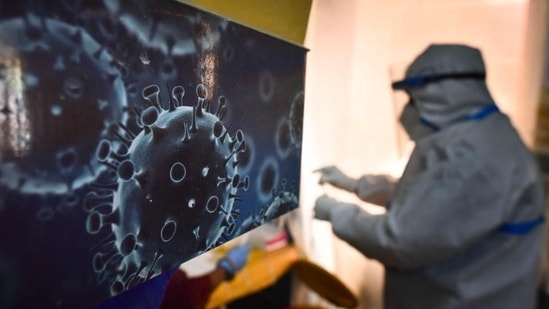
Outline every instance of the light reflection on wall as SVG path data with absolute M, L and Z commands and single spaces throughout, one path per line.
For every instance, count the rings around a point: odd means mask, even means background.
M 29 116 L 24 101 L 24 86 L 20 58 L 9 55 L 0 56 L 0 133 L 0 154 L 8 159 L 25 156 L 30 149 L 32 136 L 30 132 Z
M 215 53 L 209 52 L 202 55 L 199 62 L 199 69 L 200 73 L 201 83 L 205 85 L 208 91 L 207 99 L 211 99 L 216 82 L 216 78 L 217 78 L 216 74 L 218 59 Z
M 199 21 L 195 29 L 195 33 L 198 46 L 201 52 L 198 63 L 198 74 L 201 83 L 205 85 L 208 91 L 207 95 L 207 99 L 211 99 L 216 82 L 217 76 L 216 76 L 218 65 L 218 59 L 215 51 L 216 41 L 211 39 L 218 36 L 218 34 L 213 32 L 211 25 Z

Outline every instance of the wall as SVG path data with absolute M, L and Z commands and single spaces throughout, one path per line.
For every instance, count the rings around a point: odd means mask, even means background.
M 304 41 L 312 0 L 281 0 L 275 1 L 253 0 L 233 0 L 229 1 L 207 0 L 176 0 L 196 6 L 253 28 L 296 44 L 302 45 Z
M 330 193 L 341 199 L 355 201 L 354 197 L 317 184 L 318 176 L 312 171 L 324 165 L 336 164 L 355 177 L 365 173 L 391 173 L 398 176 L 407 156 L 402 156 L 396 137 L 399 129 L 394 108 L 393 96 L 389 86 L 395 71 L 401 70 L 430 43 L 458 42 L 477 46 L 483 50 L 488 72 L 488 84 L 502 111 L 508 114 L 527 143 L 532 143 L 540 79 L 535 57 L 541 56 L 536 50 L 542 30 L 537 28 L 545 18 L 545 10 L 533 9 L 545 6 L 543 1 L 509 0 L 402 0 L 380 1 L 368 0 L 356 1 L 318 0 L 313 2 L 305 44 L 310 49 L 307 68 L 305 120 L 302 170 L 301 207 L 294 227 L 302 237 L 298 241 L 310 257 L 338 275 L 361 299 L 361 308 L 381 308 L 382 267 L 376 262 L 365 258 L 358 252 L 334 237 L 329 224 L 312 220 L 312 208 L 316 197 L 323 193 Z M 378 212 L 378 208 L 363 204 L 367 209 Z
M 541 86 L 537 84 L 528 85 L 525 92 L 532 95 L 533 99 L 539 101 L 539 106 L 537 112 L 537 118 L 535 123 L 536 133 L 535 131 L 534 147 L 535 151 L 541 159 L 542 167 L 546 173 L 549 167 L 549 54 L 549 40 L 548 36 L 549 28 L 549 21 L 538 18 L 530 18 L 530 23 L 534 25 L 541 25 L 545 24 L 545 37 L 539 34 L 540 26 L 533 27 L 529 34 L 531 38 L 529 41 L 532 47 L 530 52 L 531 54 L 526 58 L 534 72 L 542 76 L 542 81 Z M 530 7 L 530 12 L 544 12 L 548 13 L 549 7 L 549 3 L 545 1 L 538 1 Z

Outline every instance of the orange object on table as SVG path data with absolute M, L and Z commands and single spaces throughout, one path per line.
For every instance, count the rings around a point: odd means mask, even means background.
M 348 289 L 346 285 L 335 276 L 320 266 L 302 257 L 295 246 L 289 245 L 273 251 L 265 251 L 258 249 L 253 249 L 250 253 L 249 260 L 245 267 L 230 281 L 223 283 L 214 290 L 210 297 L 206 309 L 217 308 L 238 299 L 255 293 L 275 284 L 283 275 L 290 271 L 294 273 L 299 281 L 301 281 L 308 287 L 322 297 L 338 307 L 349 308 L 355 308 L 358 304 L 358 300 L 352 292 Z M 302 305 L 289 308 L 320 308 L 314 306 Z
M 254 249 L 250 253 L 249 260 L 245 267 L 239 272 L 235 276 L 231 281 L 225 282 L 218 286 L 211 295 L 206 306 L 207 309 L 213 308 L 217 308 L 237 299 L 250 295 L 272 285 L 287 272 L 288 272 L 295 261 L 299 259 L 300 255 L 295 246 L 287 246 L 270 252 Z

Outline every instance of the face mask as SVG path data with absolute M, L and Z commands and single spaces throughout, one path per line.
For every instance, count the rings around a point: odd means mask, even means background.
M 404 108 L 399 120 L 401 124 L 411 140 L 415 141 L 430 134 L 435 131 L 423 124 L 420 119 L 420 116 L 415 106 L 410 101 Z

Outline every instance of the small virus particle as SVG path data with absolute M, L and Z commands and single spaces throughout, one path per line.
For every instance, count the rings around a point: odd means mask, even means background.
M 290 132 L 290 136 L 292 141 L 292 145 L 298 150 L 300 150 L 302 144 L 303 126 L 304 104 L 304 92 L 302 91 L 296 94 L 292 102 L 289 117 Z
M 230 45 L 229 45 L 225 47 L 223 51 L 223 58 L 225 62 L 230 62 L 234 60 L 236 52 L 234 46 Z
M 235 235 L 241 235 L 282 215 L 298 207 L 298 197 L 291 191 L 280 191 L 277 195 L 273 189 L 271 202 L 267 203 L 257 211 L 258 212 L 249 216 L 244 219 L 235 233 Z M 283 181 L 283 186 L 285 186 L 285 181 Z
M 275 133 L 275 143 L 277 155 L 282 159 L 284 159 L 288 157 L 291 151 L 292 140 L 290 134 L 290 128 L 289 121 L 287 117 L 282 117 L 279 121 L 277 125 L 277 129 Z
M 80 204 L 81 200 L 79 195 L 77 194 L 72 193 L 68 194 L 62 195 L 61 200 L 57 203 L 55 208 L 57 213 L 62 215 L 66 215 L 70 213 Z
M 82 29 L 57 20 L 28 15 L 23 18 L 16 18 L 0 22 L 0 184 L 23 193 L 44 194 L 49 193 L 64 194 L 91 182 L 105 168 L 93 159 L 99 141 L 105 137 L 109 126 L 122 120 L 126 103 L 126 93 L 118 70 L 112 64 L 112 57 L 89 35 Z
M 272 191 L 277 189 L 275 187 L 279 180 L 279 168 L 277 160 L 273 157 L 269 155 L 262 163 L 259 169 L 259 173 L 258 178 L 256 182 L 256 188 L 258 197 L 262 202 L 266 202 L 271 199 Z
M 207 89 L 202 83 L 196 87 L 198 102 L 195 106 L 183 106 L 185 90 L 181 85 L 170 90 L 171 98 L 168 106 L 163 106 L 160 97 L 160 89 L 155 83 L 142 90 L 143 98 L 151 105 L 138 113 L 141 130 L 136 136 L 121 124 L 116 133 L 117 141 L 103 140 L 98 148 L 97 159 L 117 173 L 117 181 L 112 184 L 97 184 L 99 190 L 90 192 L 84 201 L 90 213 L 87 220 L 87 231 L 92 234 L 98 233 L 104 226 L 111 226 L 112 236 L 97 254 L 92 263 L 95 271 L 105 277 L 112 277 L 111 293 L 116 294 L 219 244 L 222 234 L 231 234 L 234 230 L 238 210 L 233 208 L 234 201 L 240 201 L 239 190 L 247 190 L 249 186 L 248 176 L 244 177 L 238 173 L 239 160 L 246 151 L 244 133 L 238 129 L 232 137 L 222 121 L 226 111 L 225 97 L 219 97 L 215 114 L 210 112 L 211 102 L 207 99 Z
M 285 191 L 281 191 L 280 193 L 275 196 L 272 203 L 268 205 L 266 209 L 262 212 L 262 216 L 265 222 L 269 221 L 289 211 L 296 208 L 298 205 L 298 201 L 297 197 L 294 193 Z
M 55 212 L 53 208 L 49 206 L 45 205 L 43 205 L 37 210 L 36 215 L 36 219 L 39 221 L 44 221 L 42 222 L 51 221 L 55 216 Z
M 271 101 L 274 95 L 275 91 L 275 86 L 276 86 L 274 77 L 273 76 L 270 72 L 266 71 L 260 74 L 258 79 L 259 87 L 258 89 L 260 98 L 265 103 L 267 103 Z
M 244 140 L 246 147 L 246 151 L 237 154 L 237 159 L 239 163 L 238 169 L 241 174 L 247 174 L 251 170 L 255 163 L 256 159 L 256 148 L 254 140 L 248 133 L 244 138 Z

